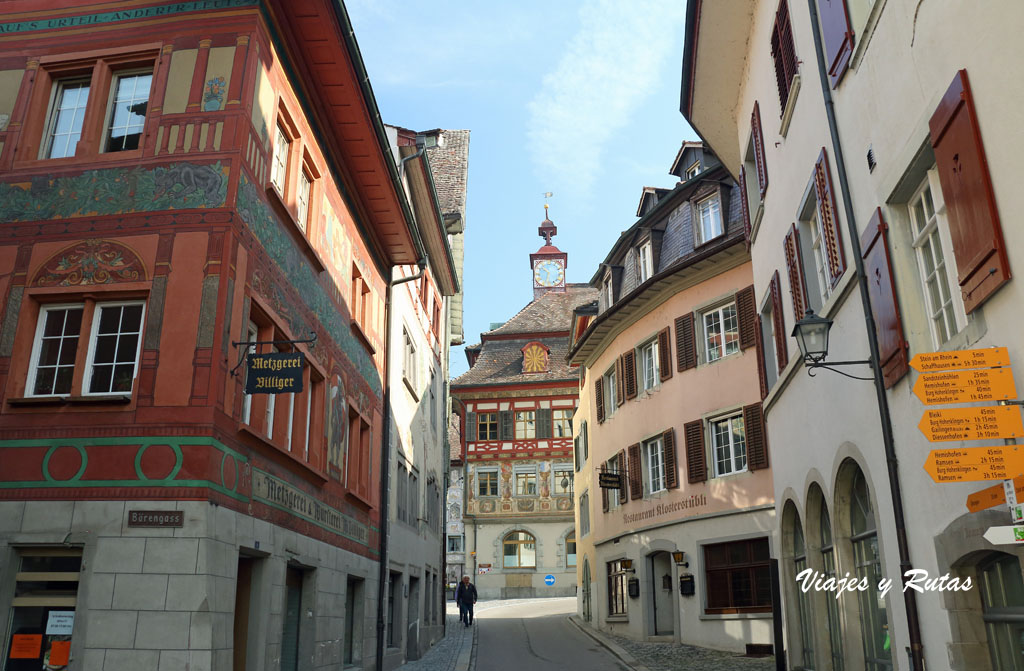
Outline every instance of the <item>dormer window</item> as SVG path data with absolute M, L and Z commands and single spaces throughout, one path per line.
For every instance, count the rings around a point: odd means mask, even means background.
M 610 274 L 605 278 L 602 290 L 607 306 L 610 307 L 614 304 L 613 285 Z
M 535 341 L 526 345 L 522 348 L 523 358 L 523 362 L 522 373 L 540 373 L 547 372 L 550 352 L 549 348 L 539 342 Z
M 689 180 L 701 172 L 699 160 L 693 163 L 685 172 L 685 179 Z
M 638 262 L 639 282 L 642 283 L 649 279 L 653 273 L 653 266 L 652 245 L 649 239 L 638 248 Z
M 724 233 L 719 196 L 715 193 L 697 202 L 696 206 L 698 225 L 695 232 L 697 240 L 696 244 L 700 245 L 720 236 Z

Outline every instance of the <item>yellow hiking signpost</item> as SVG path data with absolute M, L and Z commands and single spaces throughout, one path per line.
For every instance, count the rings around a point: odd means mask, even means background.
M 996 480 L 1008 480 L 1024 472 L 1024 446 L 1012 445 L 987 447 L 932 450 L 923 466 L 936 483 Z M 1003 498 L 1005 503 L 1005 492 Z
M 990 407 L 956 408 L 927 410 L 917 426 L 931 442 L 995 439 L 1024 437 L 1024 423 L 1022 423 L 1020 410 L 1014 406 L 994 406 Z
M 987 368 L 1010 365 L 1007 347 L 994 347 L 972 350 L 966 350 L 920 354 L 916 354 L 909 362 L 910 366 L 920 372 L 928 372 L 975 368 Z
M 1006 504 L 1007 502 L 1003 484 L 997 484 L 974 493 L 968 496 L 966 503 L 967 509 L 972 513 L 984 510 L 1000 505 Z M 1017 476 L 1013 481 L 1015 489 L 1015 493 L 1018 500 L 1024 500 L 1024 476 Z
M 915 382 L 912 391 L 925 405 L 931 405 L 1012 399 L 1017 396 L 1011 368 L 1000 368 L 973 370 L 949 371 L 921 374 Z

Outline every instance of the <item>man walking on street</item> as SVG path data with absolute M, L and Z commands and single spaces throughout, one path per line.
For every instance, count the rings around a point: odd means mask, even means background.
M 464 576 L 456 591 L 455 598 L 459 607 L 460 615 L 460 621 L 463 622 L 465 627 L 469 627 L 473 621 L 473 607 L 477 600 L 477 591 L 474 585 L 470 581 L 469 576 Z

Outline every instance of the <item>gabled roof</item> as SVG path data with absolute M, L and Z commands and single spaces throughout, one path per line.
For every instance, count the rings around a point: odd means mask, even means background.
M 481 339 L 485 342 L 493 336 L 505 336 L 517 334 L 531 335 L 545 333 L 565 333 L 569 331 L 572 312 L 576 306 L 597 299 L 597 291 L 588 284 L 576 283 L 568 283 L 565 292 L 548 291 L 527 305 L 518 313 L 499 327 L 491 331 L 481 334 Z
M 651 187 L 645 186 L 642 191 L 636 214 L 637 217 L 641 217 L 645 212 L 645 206 L 651 199 L 655 199 L 651 206 L 655 204 L 668 193 L 672 190 L 669 188 Z
M 703 148 L 703 143 L 699 141 L 683 141 L 678 151 L 670 169 L 668 174 L 676 175 L 680 174 L 680 168 L 684 169 L 689 166 L 681 166 L 680 164 L 688 148 Z

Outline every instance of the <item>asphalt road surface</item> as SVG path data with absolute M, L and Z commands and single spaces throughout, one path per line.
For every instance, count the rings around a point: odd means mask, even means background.
M 509 603 L 477 603 L 474 626 L 479 627 L 478 636 L 476 671 L 563 671 L 569 669 L 585 669 L 589 671 L 627 671 L 613 655 L 567 620 L 567 616 L 576 612 L 576 598 L 566 598 L 526 600 Z

